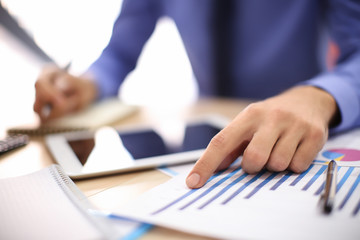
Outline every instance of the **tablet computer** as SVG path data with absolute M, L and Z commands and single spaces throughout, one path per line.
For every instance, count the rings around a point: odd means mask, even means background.
M 129 125 L 116 128 L 108 127 L 103 127 L 93 131 L 84 131 L 46 135 L 45 141 L 48 148 L 56 161 L 72 179 L 77 179 L 100 176 L 118 173 L 185 163 L 194 162 L 199 158 L 212 138 L 223 128 L 229 123 L 228 119 L 218 116 L 211 115 L 189 120 L 180 127 L 181 131 L 177 131 L 177 135 L 169 131 L 163 131 L 154 128 L 149 125 Z

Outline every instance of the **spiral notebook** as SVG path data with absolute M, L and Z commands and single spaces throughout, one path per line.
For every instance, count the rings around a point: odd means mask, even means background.
M 110 219 L 91 214 L 90 213 L 94 208 L 82 192 L 77 187 L 69 177 L 65 175 L 61 167 L 54 164 L 49 167 L 27 175 L 4 179 L 0 179 L 0 239 L 105 239 L 117 239 L 137 232 L 142 223 L 135 222 L 116 221 L 117 227 Z
M 61 118 L 52 120 L 42 125 L 37 127 L 31 126 L 19 126 L 11 128 L 7 130 L 8 134 L 18 134 L 37 135 L 41 135 L 64 132 L 75 131 L 80 131 L 92 129 L 102 126 L 114 123 L 134 113 L 138 110 L 137 106 L 128 104 L 121 101 L 117 98 L 112 98 L 104 100 L 95 103 L 87 108 L 79 112 L 65 116 Z

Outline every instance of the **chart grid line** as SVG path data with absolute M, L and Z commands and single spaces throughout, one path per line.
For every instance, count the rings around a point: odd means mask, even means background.
M 199 188 L 197 189 L 193 189 L 189 190 L 189 191 L 173 201 L 161 208 L 151 213 L 151 215 L 155 215 L 167 209 L 184 199 L 191 195 L 201 189 Z M 209 182 L 223 173 L 225 171 L 221 171 L 216 173 L 211 177 L 209 178 L 208 182 Z
M 315 193 L 314 195 L 318 195 L 322 193 L 325 187 L 325 181 L 324 181 Z
M 229 184 L 214 196 L 211 198 L 206 202 L 197 209 L 202 209 L 222 195 L 228 190 L 236 184 L 245 178 L 245 177 L 249 175 L 246 173 L 244 173 L 241 175 L 232 182 Z
M 228 198 L 224 201 L 221 203 L 224 205 L 226 204 L 235 197 L 239 194 L 250 185 L 262 176 L 262 175 L 267 171 L 263 170 L 256 175 L 243 185 Z
M 294 186 L 308 173 L 314 166 L 314 164 L 311 164 L 309 168 L 304 172 L 299 175 L 290 185 L 290 186 Z
M 151 215 L 155 215 L 167 209 L 184 199 L 196 192 L 196 191 L 200 189 L 193 189 L 189 191 L 188 192 L 172 202 L 156 211 L 151 214 Z
M 224 182 L 230 178 L 242 168 L 238 168 L 236 169 L 235 169 L 224 177 L 217 182 L 206 190 L 206 191 L 203 192 L 197 197 L 192 200 L 191 201 L 180 208 L 179 209 L 179 210 L 183 210 L 190 206 L 191 205 L 205 196 L 215 189 Z
M 357 205 L 354 210 L 352 214 L 354 215 L 352 216 L 356 216 L 358 213 L 360 209 L 360 200 L 357 204 Z
M 294 173 L 292 172 L 287 172 L 289 173 L 285 173 L 287 174 L 285 175 L 277 182 L 270 188 L 270 190 L 274 190 L 273 191 L 277 189 L 281 185 Z
M 325 164 L 324 167 L 323 165 L 310 180 L 302 189 L 304 191 L 308 190 L 312 185 L 319 177 L 327 168 L 327 167 Z
M 247 199 L 251 198 L 254 195 L 263 187 L 277 175 L 279 174 L 277 173 L 273 173 L 269 176 L 259 184 L 246 196 L 244 197 Z
M 359 185 L 360 181 L 360 173 L 357 178 L 354 182 L 352 186 L 347 194 L 340 205 L 339 206 L 339 210 L 341 210 L 345 205 L 350 198 L 352 194 L 355 190 L 358 185 Z
M 354 169 L 354 167 L 349 167 L 349 168 L 345 174 L 339 182 L 337 186 L 336 192 L 338 192 L 341 188 L 343 185 L 347 180 L 353 171 Z

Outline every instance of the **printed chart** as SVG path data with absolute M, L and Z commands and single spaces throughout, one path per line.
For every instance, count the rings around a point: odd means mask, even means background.
M 360 141 L 360 129 L 331 138 L 325 145 L 312 164 L 305 172 L 298 174 L 288 171 L 278 173 L 266 171 L 262 171 L 254 175 L 247 174 L 238 165 L 213 175 L 201 189 L 188 189 L 185 184 L 186 175 L 180 174 L 169 181 L 151 190 L 122 209 L 116 209 L 117 214 L 146 222 L 197 234 L 223 239 L 290 239 L 317 239 L 360 239 Z M 333 159 L 337 161 L 337 177 L 336 194 L 333 209 L 330 214 L 325 214 L 320 201 L 325 185 L 326 172 L 328 162 Z
M 338 177 L 336 199 L 333 211 L 330 215 L 325 215 L 318 204 L 325 185 L 325 175 L 327 166 L 313 164 L 307 171 L 301 174 L 295 174 L 291 172 L 276 173 L 263 171 L 255 175 L 250 175 L 244 172 L 240 167 L 234 168 L 215 174 L 203 188 L 190 190 L 184 186 L 184 176 L 179 176 L 149 192 L 135 202 L 117 213 L 127 216 L 149 222 L 179 229 L 195 233 L 209 235 L 221 238 L 236 238 L 240 236 L 247 238 L 267 238 L 272 236 L 280 239 L 285 238 L 290 234 L 297 233 L 300 238 L 323 237 L 329 235 L 330 239 L 337 237 L 344 236 L 348 239 L 355 239 L 360 237 L 360 178 L 360 169 L 356 167 L 338 167 Z M 264 228 L 264 231 L 256 231 L 256 228 Z M 236 224 L 230 219 L 236 219 Z M 309 231 L 303 231 L 305 226 Z M 246 228 L 246 233 L 240 230 Z M 323 226 L 330 226 L 330 230 Z M 298 228 L 293 226 L 303 226 Z M 307 234 L 312 233 L 311 237 Z
M 197 209 L 201 210 L 207 207 L 218 199 L 222 200 L 216 204 L 226 205 L 237 197 L 241 197 L 245 199 L 253 198 L 259 191 L 275 191 L 283 185 L 289 185 L 286 187 L 293 187 L 300 186 L 300 191 L 310 191 L 311 186 L 316 185 L 311 192 L 315 195 L 319 195 L 323 192 L 325 184 L 325 180 L 322 176 L 326 170 L 327 166 L 321 166 L 311 165 L 307 171 L 299 175 L 291 172 L 283 173 L 271 173 L 264 170 L 256 175 L 250 175 L 242 171 L 240 167 L 235 169 L 230 172 L 225 174 L 221 173 L 215 174 L 208 182 L 213 184 L 205 189 L 193 189 L 188 191 L 173 201 L 150 214 L 154 215 L 158 214 L 180 203 L 184 203 L 177 208 L 182 211 L 193 205 L 201 202 L 201 204 L 197 205 Z M 341 190 L 345 183 L 348 182 L 349 187 L 343 196 L 337 209 L 339 211 L 343 209 L 348 201 L 353 196 L 355 189 L 359 186 L 360 180 L 360 172 L 353 182 L 349 181 L 350 175 L 354 172 L 355 167 L 338 167 L 338 170 L 342 175 L 337 184 L 337 192 Z M 351 214 L 355 216 L 359 214 L 360 204 L 360 195 L 352 198 L 357 198 L 358 202 L 354 205 Z M 224 198 L 221 197 L 227 192 L 232 192 Z M 210 198 L 211 192 L 216 192 Z M 192 198 L 197 192 L 201 193 Z M 242 191 L 247 193 L 241 195 Z M 205 199 L 207 201 L 201 201 Z

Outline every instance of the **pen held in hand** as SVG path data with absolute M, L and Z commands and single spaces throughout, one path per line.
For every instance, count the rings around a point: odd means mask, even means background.
M 322 194 L 321 199 L 323 203 L 323 211 L 325 214 L 329 214 L 332 210 L 334 203 L 336 193 L 337 177 L 337 165 L 335 161 L 331 160 L 328 165 L 326 177 L 325 187 L 323 195 Z
M 52 109 L 52 105 L 49 103 L 47 103 L 42 109 L 41 114 L 44 119 L 50 118 L 48 117 L 50 116 Z M 68 72 L 71 66 L 71 62 L 69 62 L 66 66 L 62 68 L 62 71 L 66 73 L 67 72 Z
M 46 104 L 42 109 L 41 113 L 43 117 L 47 119 L 48 118 L 50 114 L 52 109 L 52 105 L 50 104 Z

